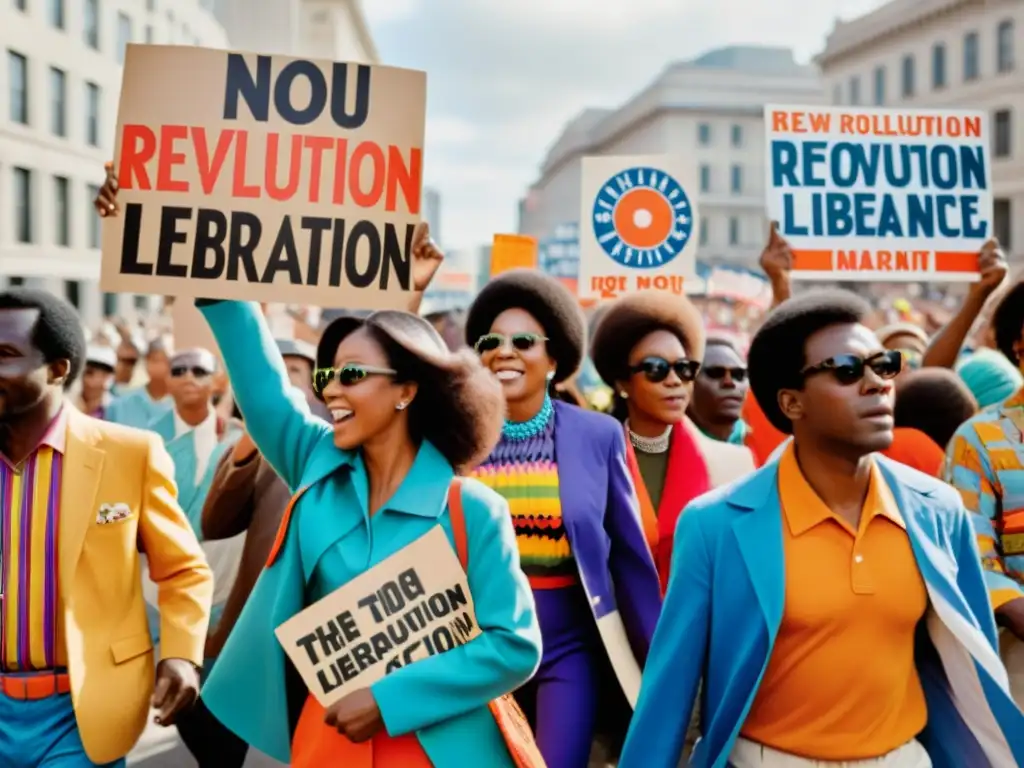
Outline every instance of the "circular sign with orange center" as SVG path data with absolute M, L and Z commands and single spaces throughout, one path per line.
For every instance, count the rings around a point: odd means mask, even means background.
M 693 224 L 690 201 L 683 187 L 670 175 L 658 169 L 643 167 L 624 170 L 607 180 L 596 195 L 593 207 L 593 226 L 595 237 L 606 254 L 618 263 L 626 267 L 643 269 L 660 267 L 670 262 L 682 252 L 690 238 Z

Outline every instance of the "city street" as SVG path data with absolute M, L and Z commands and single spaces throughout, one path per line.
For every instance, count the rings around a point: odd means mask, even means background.
M 128 765 L 134 768 L 197 768 L 197 764 L 179 738 L 175 728 L 162 728 L 151 721 L 136 747 L 128 756 Z M 245 764 L 246 768 L 284 768 L 281 764 L 259 753 L 251 752 Z

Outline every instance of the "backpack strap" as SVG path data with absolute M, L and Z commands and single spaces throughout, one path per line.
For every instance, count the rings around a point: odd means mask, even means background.
M 290 500 L 285 510 L 266 563 L 265 567 L 269 568 L 275 563 L 280 552 L 283 547 L 293 510 L 297 502 L 310 486 L 306 486 L 297 491 Z
M 459 560 L 464 570 L 468 570 L 468 546 L 465 519 L 462 501 L 462 478 L 455 476 L 450 484 L 448 494 L 448 506 L 456 552 Z

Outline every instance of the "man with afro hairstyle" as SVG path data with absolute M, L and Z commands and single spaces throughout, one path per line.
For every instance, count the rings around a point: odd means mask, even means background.
M 702 734 L 689 764 L 695 768 L 830 765 L 912 768 L 1024 764 L 1024 716 L 1009 696 L 1006 672 L 996 653 L 996 634 L 969 518 L 953 489 L 936 479 L 875 454 L 893 441 L 893 378 L 902 370 L 899 351 L 886 351 L 863 321 L 870 309 L 861 299 L 845 291 L 820 291 L 787 301 L 772 312 L 752 341 L 748 359 L 753 393 L 767 418 L 794 439 L 781 456 L 746 478 L 692 501 L 679 519 L 666 604 L 651 647 L 638 705 L 620 765 L 624 768 L 673 768 L 678 764 L 698 685 L 703 677 Z
M 1010 676 L 1011 690 L 1019 706 L 1024 707 L 1024 392 L 1024 387 L 1002 402 L 987 408 L 961 425 L 954 435 L 947 452 L 946 478 L 959 492 L 974 522 L 981 559 L 997 624 L 1003 628 L 1001 640 L 1002 654 Z M 1024 373 L 1024 285 L 1023 281 L 1013 287 L 1003 298 L 993 314 L 992 324 L 998 349 Z

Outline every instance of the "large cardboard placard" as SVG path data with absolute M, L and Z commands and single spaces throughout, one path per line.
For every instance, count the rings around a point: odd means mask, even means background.
M 114 147 L 121 216 L 104 220 L 101 284 L 104 290 L 359 308 L 406 308 L 410 302 L 412 234 L 420 218 L 426 73 L 411 70 L 184 47 L 128 45 Z
M 279 626 L 275 634 L 319 704 L 327 707 L 354 691 L 366 688 L 394 670 L 465 643 L 480 635 L 467 577 L 442 528 L 436 525 L 425 535 Z
M 537 267 L 538 253 L 538 241 L 531 236 L 515 234 L 494 234 L 493 238 L 490 263 L 490 277 L 494 278 L 505 272 L 516 269 L 533 269 Z
M 692 158 L 665 156 L 616 156 L 585 157 L 582 162 L 581 205 L 579 236 L 579 270 L 578 289 L 580 298 L 609 299 L 646 289 L 660 289 L 683 295 L 685 279 L 694 279 L 697 244 L 694 234 L 698 219 L 696 173 Z
M 979 277 L 979 253 L 985 241 L 994 235 L 988 116 L 983 112 L 958 111 L 833 108 L 770 105 L 765 107 L 768 159 L 766 166 L 767 211 L 794 250 L 793 278 L 858 281 L 976 281 Z

